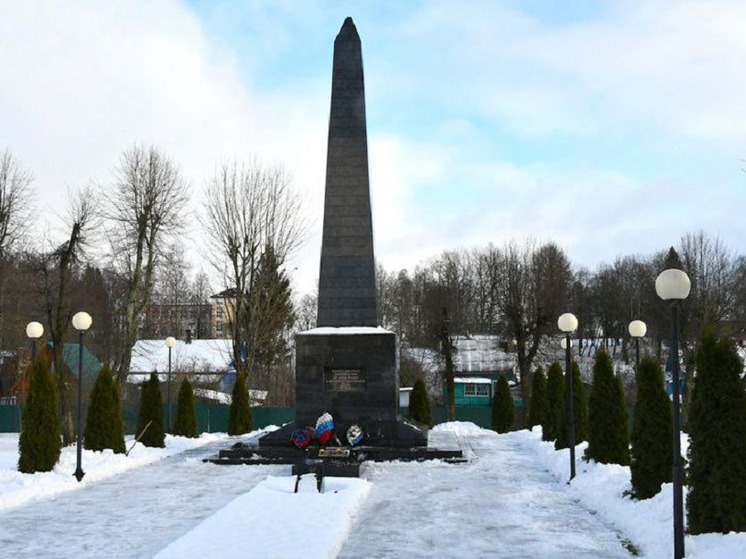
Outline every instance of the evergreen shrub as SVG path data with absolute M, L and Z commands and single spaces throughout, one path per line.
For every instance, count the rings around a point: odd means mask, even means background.
M 534 373 L 532 380 L 530 409 L 528 417 L 528 427 L 531 431 L 535 425 L 544 425 L 547 405 L 547 382 L 546 377 L 541 366 L 539 366 Z
M 112 376 L 109 364 L 104 364 L 98 375 L 90 396 L 90 402 L 86 419 L 83 444 L 85 449 L 99 451 L 105 449 L 111 449 L 116 453 L 125 453 L 125 446 L 118 385 Z
M 493 399 L 491 413 L 491 428 L 499 433 L 505 433 L 512 430 L 515 422 L 515 414 L 514 405 L 506 375 L 500 375 L 496 387 L 496 392 Z
M 424 380 L 422 376 L 418 376 L 415 382 L 410 395 L 410 400 L 408 410 L 408 417 L 414 420 L 429 426 L 433 426 L 430 404 Z
M 234 436 L 250 432 L 252 427 L 252 418 L 248 390 L 246 380 L 246 374 L 241 370 L 237 375 L 236 380 L 232 392 L 232 399 L 229 411 L 227 430 L 228 434 Z
M 588 436 L 588 401 L 585 394 L 585 389 L 582 381 L 578 364 L 573 361 L 571 369 L 573 388 L 573 407 L 574 445 L 586 440 Z M 567 419 L 567 408 L 563 404 L 562 415 L 562 419 L 560 425 L 560 432 L 555 442 L 555 449 L 568 448 Z M 565 385 L 562 390 L 566 389 Z
M 148 381 L 142 384 L 141 393 L 140 406 L 136 431 L 136 437 L 141 437 L 140 441 L 144 445 L 150 447 L 159 447 L 161 448 L 165 446 L 165 436 L 163 418 L 163 405 L 160 384 L 158 377 L 155 373 L 152 373 Z
M 197 423 L 195 415 L 193 389 L 191 383 L 188 379 L 184 379 L 181 383 L 178 395 L 178 400 L 176 417 L 174 425 L 174 434 L 192 438 L 198 437 Z
M 633 496 L 639 499 L 647 499 L 659 494 L 662 484 L 672 482 L 672 405 L 664 386 L 663 371 L 659 362 L 651 356 L 647 356 L 640 360 L 637 383 L 638 384 L 631 441 L 631 461 L 630 465 Z
M 688 451 L 689 467 L 688 475 L 689 489 L 687 504 L 689 533 L 696 534 L 714 532 L 725 533 L 746 531 L 746 395 L 742 378 L 743 364 L 732 341 L 725 339 L 717 340 L 713 331 L 709 328 L 704 331 L 695 359 L 696 373 L 689 411 L 688 423 L 689 445 Z
M 18 471 L 25 473 L 30 473 L 51 471 L 59 460 L 61 449 L 61 426 L 57 409 L 57 397 L 55 384 L 43 351 L 42 351 L 32 366 L 26 402 L 21 421 L 21 432 L 19 440 L 19 454 Z
M 563 371 L 559 363 L 556 361 L 550 365 L 547 376 L 547 384 L 546 407 L 544 421 L 542 424 L 542 440 L 547 441 L 555 441 L 561 432 L 561 424 L 565 399 Z
M 588 444 L 585 457 L 600 463 L 629 465 L 629 446 L 628 417 L 624 404 L 624 392 L 620 377 L 614 374 L 613 362 L 607 351 L 603 349 L 596 353 L 593 370 L 593 381 L 589 403 Z

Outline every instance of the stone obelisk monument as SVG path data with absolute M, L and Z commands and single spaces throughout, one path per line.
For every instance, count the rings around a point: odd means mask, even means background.
M 295 422 L 260 439 L 260 445 L 287 444 L 291 430 L 313 425 L 321 414 L 328 412 L 334 417 L 335 433 L 343 442 L 346 429 L 352 425 L 360 425 L 366 434 L 365 445 L 405 447 L 427 445 L 427 427 L 407 421 L 398 416 L 398 365 L 395 334 L 377 326 L 375 268 L 369 186 L 367 140 L 361 42 L 352 19 L 347 17 L 335 41 L 328 142 L 326 188 L 320 271 L 317 328 L 295 335 L 296 355 Z
M 322 327 L 377 326 L 375 270 L 369 183 L 366 121 L 362 56 L 360 39 L 352 19 L 347 17 L 334 43 L 333 75 L 329 127 L 323 232 L 320 271 L 317 326 Z

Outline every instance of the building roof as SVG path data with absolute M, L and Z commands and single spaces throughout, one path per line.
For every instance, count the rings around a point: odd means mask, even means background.
M 215 294 L 210 297 L 212 299 L 235 299 L 237 291 L 236 288 L 229 288 L 219 293 Z
M 466 384 L 464 383 L 477 384 L 491 384 L 492 382 L 491 378 L 478 377 L 455 377 L 453 382 L 461 383 Z
M 92 354 L 84 344 L 83 351 L 82 368 L 84 385 L 90 386 L 95 381 L 102 366 L 102 364 L 95 355 Z M 76 343 L 65 343 L 63 347 L 62 358 L 64 363 L 73 375 L 77 378 L 79 367 L 79 354 L 80 346 Z
M 197 397 L 213 401 L 223 404 L 230 405 L 232 400 L 232 394 L 224 392 L 202 388 L 194 388 L 194 395 Z M 255 404 L 263 402 L 266 398 L 269 391 L 249 389 L 249 394 L 250 400 Z
M 177 340 L 175 345 L 171 350 L 171 373 L 185 372 L 192 373 L 218 373 L 222 375 L 231 368 L 232 354 L 232 340 L 228 339 L 193 340 L 188 345 L 185 341 Z M 168 361 L 169 351 L 164 339 L 156 340 L 138 340 L 132 350 L 130 368 L 130 382 L 140 382 L 147 379 L 147 375 L 153 372 L 164 373 L 168 371 Z

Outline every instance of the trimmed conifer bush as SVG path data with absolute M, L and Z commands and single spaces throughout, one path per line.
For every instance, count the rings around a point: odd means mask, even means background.
M 535 425 L 543 425 L 545 421 L 547 402 L 547 394 L 546 377 L 541 366 L 539 366 L 534 373 L 532 380 L 530 409 L 528 417 L 528 427 L 531 431 Z
M 588 402 L 585 393 L 585 389 L 581 379 L 579 367 L 577 363 L 573 361 L 571 368 L 573 387 L 573 408 L 574 442 L 576 445 L 581 442 L 586 440 L 588 435 Z M 567 421 L 567 408 L 563 404 L 562 415 L 562 419 L 560 423 L 560 431 L 555 443 L 555 449 L 568 448 Z M 565 385 L 562 389 L 566 389 Z
M 688 453 L 689 465 L 688 477 L 689 489 L 687 504 L 689 533 L 696 534 L 714 532 L 746 532 L 746 395 L 743 382 L 740 376 L 743 371 L 743 364 L 733 343 L 726 339 L 717 340 L 713 332 L 708 328 L 703 334 L 695 359 L 696 372 L 690 405 L 688 423 L 689 445 Z
M 143 445 L 150 447 L 165 447 L 165 436 L 163 418 L 163 407 L 160 383 L 156 374 L 152 373 L 148 381 L 142 384 L 140 404 L 136 433 Z
M 624 405 L 624 395 L 621 379 L 614 374 L 613 363 L 608 353 L 602 349 L 596 353 L 593 370 L 593 381 L 589 403 L 588 446 L 585 454 L 586 458 L 594 460 L 599 463 L 629 465 L 629 448 L 628 417 Z
M 116 453 L 125 453 L 125 447 L 118 386 L 112 375 L 108 364 L 104 364 L 98 375 L 90 396 L 90 402 L 86 419 L 83 446 L 88 450 L 101 451 L 105 449 L 111 449 Z
M 25 473 L 30 473 L 51 471 L 59 460 L 61 448 L 60 422 L 57 411 L 57 395 L 54 381 L 51 375 L 43 350 L 33 364 L 26 402 L 21 421 L 21 432 L 19 440 L 19 454 L 18 471 Z
M 513 401 L 507 379 L 506 375 L 499 375 L 495 393 L 492 404 L 491 415 L 491 428 L 499 433 L 505 433 L 512 430 L 515 422 L 515 413 Z
M 632 494 L 639 499 L 651 498 L 660 492 L 662 484 L 672 482 L 672 405 L 664 387 L 662 367 L 654 357 L 646 356 L 640 361 L 637 393 L 631 442 L 631 461 L 630 465 L 632 488 Z
M 229 435 L 238 435 L 250 432 L 252 427 L 252 418 L 245 372 L 241 371 L 237 375 L 236 381 L 233 387 L 231 404 L 229 409 L 229 413 L 227 431 Z
M 181 383 L 178 395 L 178 400 L 176 417 L 174 425 L 174 434 L 192 438 L 196 438 L 198 435 L 196 417 L 195 419 L 194 400 L 192 386 L 188 379 L 184 379 Z
M 429 426 L 433 426 L 430 404 L 424 380 L 420 374 L 415 381 L 410 397 L 407 417 L 414 420 Z
M 555 441 L 561 432 L 561 424 L 565 399 L 564 384 L 564 377 L 562 369 L 559 363 L 556 361 L 550 365 L 547 376 L 546 407 L 544 421 L 542 424 L 542 440 L 547 441 Z

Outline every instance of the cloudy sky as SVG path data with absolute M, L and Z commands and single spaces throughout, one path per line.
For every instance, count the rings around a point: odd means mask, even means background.
M 303 291 L 314 287 L 318 271 L 333 41 L 345 17 L 352 16 L 363 41 L 376 258 L 389 270 L 413 266 L 448 249 L 527 239 L 558 241 L 575 264 L 593 268 L 622 254 L 648 254 L 676 243 L 683 233 L 701 229 L 722 239 L 734 252 L 745 253 L 746 155 L 746 4 L 742 0 L 515 1 L 314 1 L 250 0 L 50 1 L 0 0 L 0 149 L 8 148 L 34 174 L 40 209 L 51 216 L 64 205 L 66 191 L 94 182 L 105 188 L 123 150 L 137 142 L 157 145 L 180 166 L 192 189 L 193 210 L 198 216 L 204 183 L 217 164 L 235 159 L 284 165 L 307 200 L 306 207 L 315 220 L 312 237 L 293 262 L 296 285 Z M 198 226 L 187 241 L 197 254 L 201 243 Z

